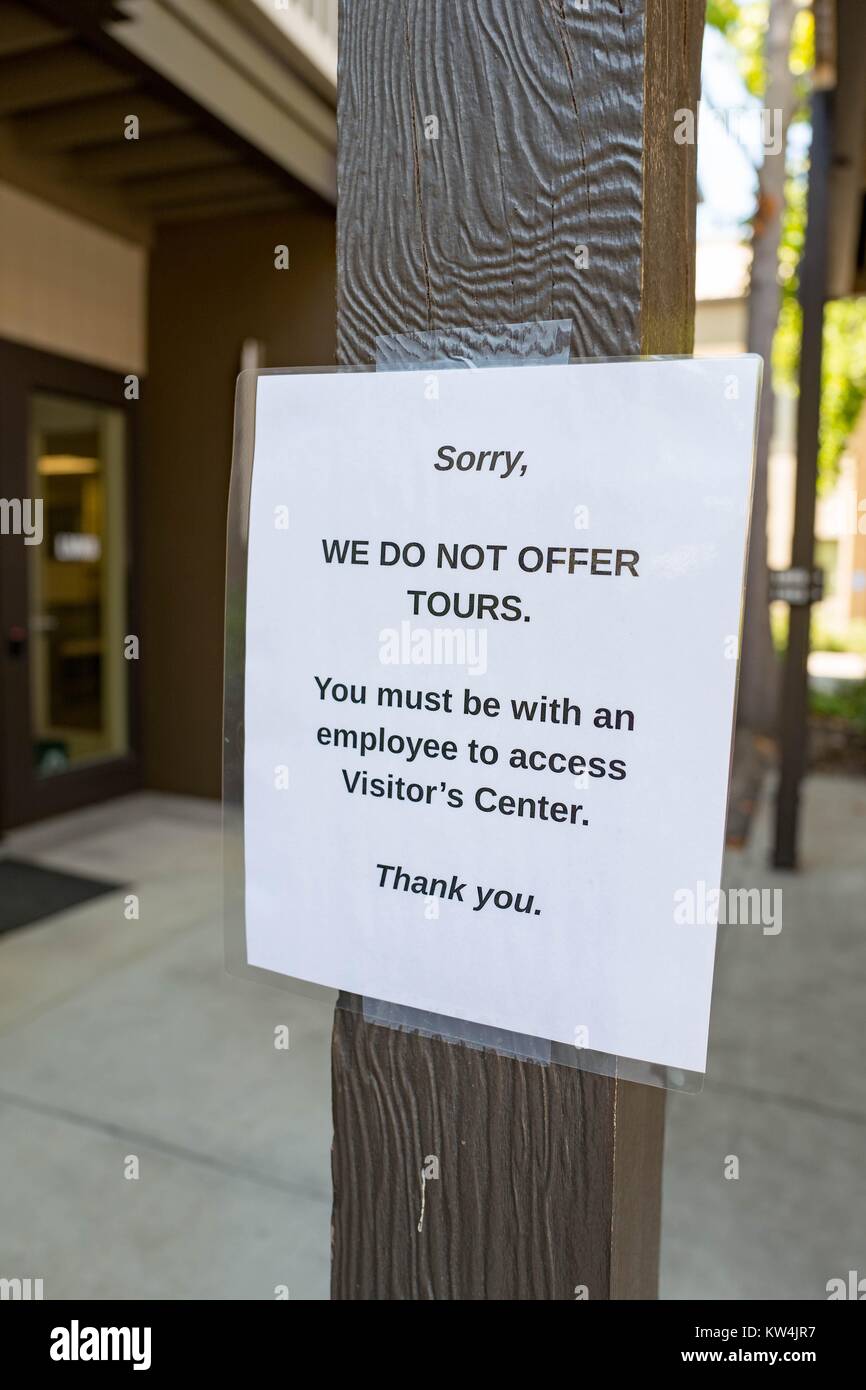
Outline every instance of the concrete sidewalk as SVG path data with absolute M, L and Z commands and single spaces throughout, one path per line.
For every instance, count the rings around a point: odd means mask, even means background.
M 327 1298 L 329 1281 L 330 1167 L 329 1053 L 331 1009 L 313 1001 L 226 975 L 222 946 L 219 809 L 212 804 L 143 794 L 8 836 L 3 851 L 66 870 L 121 881 L 140 897 L 140 921 L 126 921 L 120 892 L 0 939 L 0 1275 L 43 1278 L 45 1298 L 274 1299 L 276 1286 L 287 1285 L 292 1298 Z M 290 1050 L 274 1049 L 274 1028 L 289 1025 Z M 123 1176 L 129 1155 L 139 1157 L 139 1180 Z
M 295 1299 L 328 1297 L 330 1197 L 330 1006 L 226 975 L 222 960 L 218 809 L 209 803 L 142 794 L 8 836 L 3 852 L 67 870 L 123 882 L 125 889 L 0 939 L 0 1276 L 43 1278 L 46 1298 L 272 1298 L 283 1284 Z M 866 979 L 866 782 L 815 776 L 807 789 L 802 875 L 775 874 L 766 869 L 767 807 L 759 814 L 751 847 L 727 857 L 728 885 L 784 887 L 784 926 L 777 937 L 748 926 L 724 929 L 720 948 L 709 1076 L 703 1095 L 670 1097 L 665 1186 L 662 1295 L 669 1298 L 824 1298 L 827 1279 L 866 1267 L 866 1079 L 863 1067 L 863 990 Z M 140 895 L 140 921 L 124 919 L 124 891 Z M 290 1028 L 290 1051 L 274 1050 L 274 1028 Z M 723 1176 L 729 1155 L 740 1158 L 739 1180 Z M 139 1158 L 139 1179 L 124 1177 L 130 1155 Z
M 802 863 L 798 874 L 768 868 L 773 806 L 767 784 L 747 848 L 726 855 L 725 886 L 782 889 L 783 927 L 777 936 L 752 926 L 720 926 L 707 1081 L 702 1094 L 669 1096 L 665 1167 L 661 1297 L 680 1299 L 825 1299 L 827 1280 L 855 1270 L 866 1276 L 866 943 L 866 780 L 814 775 L 806 783 L 801 839 Z M 739 1179 L 725 1178 L 727 1156 L 739 1158 Z

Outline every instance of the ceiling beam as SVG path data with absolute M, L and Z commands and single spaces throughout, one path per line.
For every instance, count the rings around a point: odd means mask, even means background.
M 125 116 L 131 114 L 138 115 L 142 137 L 190 128 L 193 118 L 137 90 L 132 90 L 125 97 L 111 96 L 80 103 L 65 103 L 14 122 L 29 147 L 46 151 L 66 151 L 123 138 Z
M 331 204 L 336 200 L 335 122 L 334 113 L 282 65 L 273 63 L 237 24 L 227 24 L 227 15 L 203 0 L 185 0 L 182 8 L 172 0 L 157 0 L 131 11 L 129 22 L 107 26 L 107 33 L 247 143 Z
M 200 169 L 237 162 L 237 150 L 199 133 L 181 130 L 146 139 L 126 140 L 121 134 L 110 144 L 87 147 L 70 156 L 74 169 L 85 179 L 114 179 L 126 182 L 157 174 Z
M 233 197 L 251 193 L 279 194 L 283 191 L 274 176 L 240 164 L 227 167 L 154 177 L 135 181 L 124 190 L 132 206 L 152 208 L 174 204 L 189 203 L 221 196 Z
M 0 58 L 15 56 L 61 43 L 71 36 L 68 31 L 50 22 L 37 13 L 18 4 L 3 4 L 0 10 Z
M 73 101 L 120 91 L 134 87 L 135 79 L 131 74 L 112 67 L 78 46 L 66 44 L 53 49 L 3 61 L 0 65 L 0 116 L 33 110 L 53 105 L 60 101 Z
M 151 239 L 151 221 L 145 209 L 132 209 L 125 198 L 117 197 L 111 190 L 85 184 L 70 177 L 67 161 L 54 155 L 25 151 L 15 133 L 10 130 L 8 122 L 0 121 L 0 179 L 31 195 L 126 238 L 147 245 Z
M 272 211 L 292 212 L 309 208 L 309 200 L 304 193 L 281 192 L 275 194 L 214 199 L 191 205 L 179 205 L 156 210 L 152 217 L 157 227 L 207 219 L 249 215 Z

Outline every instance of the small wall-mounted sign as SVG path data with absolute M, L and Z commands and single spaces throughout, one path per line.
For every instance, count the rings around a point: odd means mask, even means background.
M 792 567 L 784 570 L 769 571 L 769 592 L 770 602 L 783 601 L 792 606 L 807 606 L 821 601 L 824 595 L 824 577 L 823 570 L 819 568 Z

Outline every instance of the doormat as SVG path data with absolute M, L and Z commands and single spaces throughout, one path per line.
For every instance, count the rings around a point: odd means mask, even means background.
M 118 890 L 123 885 L 111 882 L 93 880 L 12 858 L 0 858 L 0 934 L 35 923 L 95 898 Z

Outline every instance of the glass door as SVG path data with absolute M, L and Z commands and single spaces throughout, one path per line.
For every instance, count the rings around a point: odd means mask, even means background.
M 0 536 L 0 830 L 132 790 L 139 782 L 136 748 L 136 692 L 139 649 L 135 615 L 132 541 L 134 409 L 124 396 L 124 379 L 119 375 L 0 341 L 0 496 L 11 499 L 32 522 L 28 534 Z
M 125 418 L 119 409 L 36 391 L 29 397 L 30 495 L 42 501 L 42 544 L 28 548 L 31 732 L 33 765 L 38 777 L 49 777 L 126 754 L 129 749 L 128 704 L 128 660 L 124 653 L 127 614 L 126 459 Z

